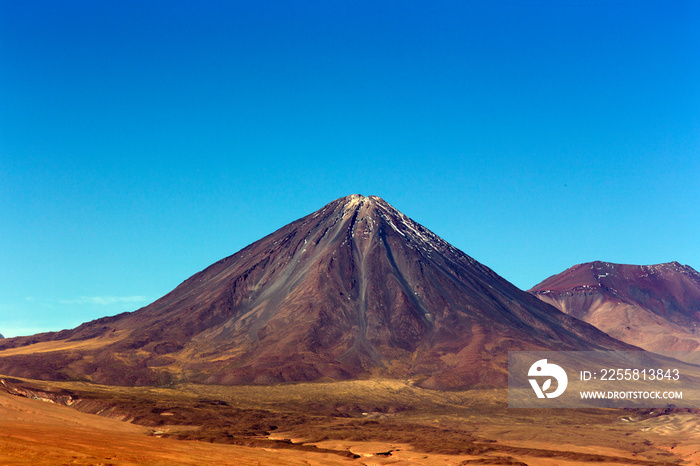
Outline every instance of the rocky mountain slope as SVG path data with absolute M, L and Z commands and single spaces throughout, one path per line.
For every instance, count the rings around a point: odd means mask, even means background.
M 71 330 L 0 341 L 0 373 L 44 379 L 85 379 L 109 384 L 142 385 L 165 384 L 182 381 L 222 384 L 272 384 L 282 382 L 363 378 L 375 376 L 411 379 L 425 387 L 446 388 L 505 385 L 508 350 L 563 350 L 622 349 L 628 346 L 545 303 L 513 285 L 377 197 L 353 195 L 336 200 L 190 277 L 168 294 L 136 312 L 99 319 Z
M 675 262 L 644 266 L 615 264 L 603 262 L 592 262 L 575 266 L 538 284 L 529 291 L 542 300 L 557 307 L 564 312 L 592 324 L 615 338 L 651 351 L 697 351 L 700 346 L 700 274 L 691 267 Z

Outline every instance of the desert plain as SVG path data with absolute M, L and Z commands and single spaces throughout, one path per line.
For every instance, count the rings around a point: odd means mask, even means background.
M 46 382 L 4 376 L 0 385 L 0 463 L 10 465 L 132 465 L 277 464 L 322 465 L 329 464 L 386 465 L 571 465 L 596 464 L 643 465 L 700 465 L 700 421 L 694 413 L 595 409 L 508 409 L 506 391 L 501 389 L 443 391 L 420 388 L 409 381 L 385 379 L 286 384 L 271 386 L 220 386 L 185 384 L 167 388 L 106 386 L 83 382 Z

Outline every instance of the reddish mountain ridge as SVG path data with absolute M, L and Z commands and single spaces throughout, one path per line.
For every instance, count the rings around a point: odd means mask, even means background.
M 691 267 L 674 262 L 645 266 L 614 264 L 599 261 L 577 265 L 538 284 L 529 291 L 542 300 L 557 307 L 564 312 L 592 324 L 616 338 L 651 351 L 694 351 L 700 348 L 700 274 Z
M 589 325 L 563 313 L 513 285 L 378 198 L 353 195 L 335 200 L 321 209 L 286 226 L 196 274 L 163 297 L 138 311 L 100 319 L 66 331 L 0 341 L 0 373 L 44 379 L 86 379 L 101 383 L 131 385 L 164 384 L 183 381 L 224 384 L 266 384 L 295 381 L 333 380 L 375 376 L 413 379 L 424 387 L 444 388 L 505 385 L 508 350 L 579 350 L 631 348 Z

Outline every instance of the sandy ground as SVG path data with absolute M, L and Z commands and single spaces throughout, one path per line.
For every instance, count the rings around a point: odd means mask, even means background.
M 651 432 L 674 439 L 680 440 L 672 443 L 672 446 L 663 448 L 671 453 L 675 456 L 683 459 L 692 465 L 700 465 L 700 418 L 692 414 L 672 414 L 674 415 L 664 416 L 659 418 L 649 419 L 640 423 L 643 431 Z
M 331 453 L 283 449 L 259 448 L 162 438 L 154 435 L 155 429 L 136 425 L 109 418 L 83 413 L 68 407 L 0 392 L 0 465 L 212 465 L 390 465 L 457 465 L 471 460 L 473 464 L 525 464 L 529 466 L 578 466 L 590 464 L 575 456 L 589 454 L 620 458 L 643 459 L 628 449 L 616 447 L 615 439 L 627 435 L 638 436 L 639 440 L 651 439 L 656 447 L 674 456 L 665 458 L 664 464 L 673 464 L 675 460 L 685 460 L 684 465 L 700 465 L 700 418 L 694 414 L 682 413 L 650 419 L 630 425 L 623 423 L 609 427 L 608 431 L 576 425 L 575 430 L 559 427 L 552 431 L 540 426 L 493 422 L 477 425 L 481 437 L 496 439 L 500 445 L 563 452 L 568 454 L 556 458 L 540 457 L 519 451 L 494 451 L 475 456 L 416 452 L 409 444 L 373 441 L 326 440 L 315 443 L 320 448 L 352 452 L 360 457 L 353 460 Z M 623 460 L 606 464 L 631 464 Z M 290 438 L 279 431 L 275 437 Z
M 372 442 L 324 441 L 316 443 L 319 447 L 334 449 L 346 449 L 362 457 L 358 461 L 368 466 L 381 465 L 407 466 L 412 465 L 439 466 L 449 466 L 463 464 L 470 460 L 475 464 L 499 464 L 504 465 L 522 463 L 532 466 L 580 466 L 593 463 L 579 460 L 570 460 L 559 458 L 543 458 L 524 455 L 505 453 L 493 453 L 479 456 L 465 455 L 455 455 L 429 454 L 413 451 L 410 445 Z M 513 446 L 522 446 L 528 448 L 539 448 L 548 450 L 557 449 L 561 451 L 594 454 L 602 454 L 617 457 L 630 457 L 629 452 L 608 448 L 601 449 L 596 447 L 584 448 L 574 445 L 560 445 L 555 448 L 545 442 L 512 442 Z M 609 461 L 604 463 L 611 465 L 629 465 L 627 461 L 622 460 L 618 462 Z M 391 452 L 391 456 L 384 456 L 376 453 Z M 489 459 L 492 463 L 486 463 Z M 671 452 L 676 454 L 680 452 Z
M 329 465 L 358 463 L 335 455 L 322 453 L 306 454 L 283 450 L 271 450 L 168 439 L 148 435 L 152 429 L 97 416 L 78 412 L 70 408 L 0 393 L 0 464 L 7 465 L 174 465 L 228 465 Z

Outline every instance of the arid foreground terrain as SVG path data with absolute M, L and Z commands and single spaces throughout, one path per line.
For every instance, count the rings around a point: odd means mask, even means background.
M 508 409 L 506 390 L 437 391 L 421 388 L 404 381 L 382 379 L 341 382 L 229 387 L 186 385 L 169 388 L 103 386 L 76 382 L 44 382 L 5 377 L 0 384 L 0 464 L 108 464 L 115 465 L 140 464 L 438 464 L 554 465 L 607 464 L 642 465 L 700 464 L 700 421 L 695 414 L 679 412 L 669 413 L 610 410 L 532 410 Z

